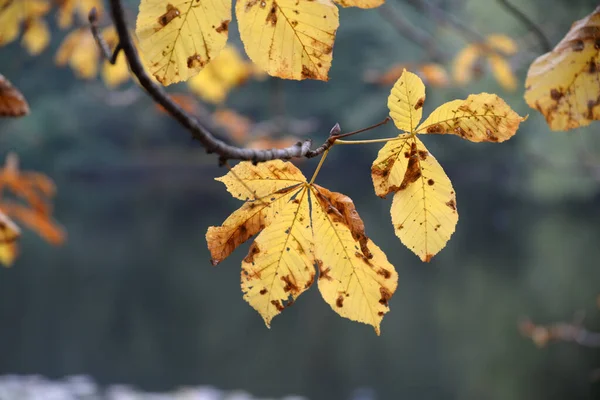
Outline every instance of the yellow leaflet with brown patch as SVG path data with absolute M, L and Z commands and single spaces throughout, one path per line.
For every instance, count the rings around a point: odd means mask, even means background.
M 404 70 L 402 74 L 394 85 L 388 98 L 388 107 L 392 118 L 397 128 L 406 132 L 412 132 L 422 118 L 422 109 L 425 99 L 425 87 L 421 79 L 415 74 Z
M 372 176 L 376 192 L 379 196 L 384 197 L 390 193 L 394 193 L 391 214 L 395 232 L 402 242 L 424 261 L 428 261 L 444 247 L 455 230 L 458 219 L 455 193 L 451 183 L 441 166 L 416 136 L 410 136 L 394 141 L 388 142 L 380 151 L 372 167 Z
M 136 33 L 139 40 L 139 47 L 144 56 L 146 67 L 157 80 L 164 85 L 184 81 L 198 73 L 209 62 L 218 55 L 225 45 L 228 37 L 228 27 L 231 20 L 231 0 L 217 0 L 209 2 L 197 0 L 141 0 L 136 26 Z
M 66 36 L 56 53 L 55 58 L 56 65 L 61 66 L 69 64 L 79 78 L 86 79 L 92 79 L 97 76 L 99 59 L 97 45 L 89 29 L 87 28 L 80 28 L 74 30 Z
M 600 119 L 600 6 L 594 12 L 573 24 L 570 30 L 552 51 L 537 58 L 532 64 L 528 72 L 525 84 L 526 90 L 524 98 L 529 106 L 542 112 L 551 130 L 568 130 L 589 125 L 591 121 Z
M 288 201 L 282 209 L 278 211 L 267 226 L 257 237 L 251 246 L 248 254 L 242 262 L 242 290 L 246 301 L 261 314 L 268 327 L 272 318 L 281 312 L 285 307 L 290 305 L 298 296 L 312 285 L 315 276 L 312 232 L 310 224 L 310 212 L 308 198 L 308 186 L 304 186 L 297 191 L 293 200 Z
M 343 7 L 356 7 L 366 9 L 375 8 L 381 6 L 386 0 L 332 0 L 337 4 Z
M 242 41 L 250 59 L 270 75 L 286 79 L 300 80 L 305 79 L 328 80 L 328 73 L 332 59 L 332 52 L 336 31 L 339 25 L 338 10 L 331 0 L 239 0 L 236 5 L 236 12 Z
M 236 248 L 258 232 L 265 228 L 266 224 L 274 215 L 278 215 L 282 208 L 289 202 L 292 195 L 298 191 L 298 187 L 294 186 L 281 189 L 271 195 L 255 201 L 248 201 L 240 208 L 234 212 L 218 227 L 209 227 L 206 234 L 206 238 L 211 256 L 211 263 L 215 266 L 232 253 Z
M 388 261 L 385 255 L 364 233 L 364 226 L 351 200 L 345 195 L 327 190 L 315 184 L 311 189 L 312 227 L 314 236 L 315 250 L 314 254 L 319 271 L 318 287 L 324 299 L 336 313 L 348 319 L 372 325 L 379 336 L 380 324 L 385 313 L 389 311 L 388 301 L 396 290 L 398 277 L 394 268 Z
M 273 161 L 265 162 L 254 165 L 248 162 L 243 162 L 236 165 L 229 173 L 222 177 L 214 179 L 225 184 L 229 192 L 236 198 L 243 200 L 259 200 L 287 187 L 301 184 L 307 182 L 301 171 L 291 163 L 278 160 Z
M 471 95 L 465 100 L 454 100 L 446 103 L 434 110 L 426 120 L 416 129 L 417 133 L 428 134 L 426 133 L 454 134 L 474 142 L 502 142 L 512 137 L 516 132 L 520 123 L 526 119 L 520 116 L 509 107 L 501 98 L 494 94 L 481 93 Z
M 7 267 L 12 265 L 17 255 L 18 251 L 17 243 L 20 237 L 20 229 L 0 210 L 0 263 Z
M 234 88 L 245 83 L 252 73 L 252 64 L 242 58 L 236 48 L 232 46 L 226 46 L 215 59 L 208 64 L 202 71 L 187 81 L 188 85 L 192 91 L 206 101 L 217 104 L 224 102 L 229 92 Z

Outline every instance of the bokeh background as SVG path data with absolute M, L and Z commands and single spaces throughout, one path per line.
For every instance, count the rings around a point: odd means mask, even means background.
M 74 374 L 87 374 L 101 385 L 125 383 L 147 391 L 171 391 L 183 385 L 213 385 L 224 390 L 243 389 L 257 396 L 274 398 L 294 393 L 312 399 L 600 399 L 600 383 L 589 378 L 600 365 L 599 350 L 560 342 L 541 349 L 519 333 L 518 322 L 525 316 L 541 323 L 571 320 L 576 312 L 585 311 L 585 326 L 600 331 L 600 312 L 595 305 L 600 286 L 600 122 L 572 132 L 550 132 L 541 116 L 523 102 L 523 82 L 529 63 L 542 52 L 530 32 L 495 0 L 433 1 L 479 34 L 505 33 L 517 40 L 521 47 L 517 69 L 519 87 L 514 93 L 502 89 L 487 72 L 468 86 L 428 89 L 425 114 L 446 101 L 482 91 L 499 93 L 519 114 L 531 114 L 514 138 L 502 144 L 475 144 L 451 136 L 430 136 L 423 140 L 445 169 L 456 190 L 460 221 L 447 247 L 427 265 L 423 264 L 393 234 L 389 214 L 390 200 L 377 199 L 371 187 L 370 166 L 380 145 L 339 147 L 332 151 L 317 183 L 351 196 L 367 226 L 367 234 L 385 251 L 399 273 L 399 285 L 378 338 L 370 327 L 337 317 L 313 287 L 267 329 L 259 315 L 243 300 L 238 279 L 247 244 L 216 268 L 211 266 L 204 236 L 208 226 L 220 224 L 239 205 L 214 178 L 226 172 L 177 123 L 164 114 L 134 84 L 109 91 L 100 80 L 77 80 L 71 70 L 54 66 L 54 54 L 64 33 L 53 24 L 53 43 L 40 55 L 32 58 L 16 43 L 0 49 L 0 71 L 23 91 L 33 111 L 27 118 L 0 121 L 0 154 L 18 153 L 23 169 L 44 172 L 54 179 L 58 187 L 54 214 L 68 232 L 68 243 L 55 249 L 31 232 L 24 232 L 21 255 L 12 269 L 0 268 L 0 374 L 39 374 L 53 380 Z M 400 35 L 376 10 L 342 9 L 329 82 L 253 81 L 231 93 L 225 105 L 259 122 L 277 116 L 317 121 L 311 137 L 321 143 L 335 122 L 348 132 L 377 122 L 386 117 L 389 88 L 365 83 L 362 76 L 369 70 L 383 71 L 396 63 L 429 61 L 424 49 Z M 595 0 L 514 2 L 542 28 L 554 46 L 574 22 L 598 6 Z M 416 26 L 430 33 L 450 57 L 467 44 L 461 34 L 401 0 L 388 0 L 390 5 Z M 383 137 L 397 134 L 390 123 L 361 137 Z M 297 163 L 306 174 L 312 174 L 317 160 Z M 241 48 L 236 24 L 232 21 L 229 39 Z M 133 23 L 138 1 L 126 1 Z M 184 84 L 169 89 L 186 90 Z

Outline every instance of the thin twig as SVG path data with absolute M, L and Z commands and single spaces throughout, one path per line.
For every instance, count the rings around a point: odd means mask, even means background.
M 437 62 L 443 62 L 448 58 L 445 54 L 439 50 L 436 41 L 428 34 L 411 25 L 407 19 L 401 13 L 396 11 L 393 6 L 389 5 L 387 2 L 378 7 L 377 9 L 381 17 L 390 23 L 400 35 L 414 42 L 426 50 L 430 57 Z
M 140 59 L 134 44 L 129 34 L 123 6 L 121 0 L 110 0 L 111 15 L 119 38 L 119 44 L 125 55 L 131 71 L 137 78 L 140 84 L 155 101 L 159 104 L 175 119 L 189 131 L 194 139 L 199 141 L 208 153 L 217 153 L 221 164 L 231 159 L 259 162 L 277 159 L 290 159 L 296 157 L 314 157 L 322 153 L 334 144 L 328 139 L 321 147 L 311 151 L 311 140 L 305 140 L 287 148 L 263 150 L 235 147 L 216 138 L 207 127 L 195 118 L 187 113 L 167 95 L 163 87 L 154 82 L 146 72 Z
M 540 46 L 544 52 L 550 52 L 552 49 L 552 47 L 549 40 L 538 25 L 525 14 L 517 8 L 507 0 L 497 0 L 503 7 L 517 19 L 521 21 L 529 30 L 533 31 L 537 38 Z
M 122 49 L 121 45 L 122 44 L 118 43 L 111 55 L 111 52 L 109 46 L 100 33 L 98 29 L 98 16 L 97 11 L 95 7 L 93 7 L 90 12 L 88 18 L 92 34 L 99 48 L 104 59 L 108 60 L 110 64 L 114 65 L 119 54 Z
M 558 323 L 548 326 L 536 325 L 527 318 L 520 323 L 520 329 L 523 335 L 532 338 L 537 345 L 541 347 L 546 345 L 549 341 L 557 341 L 574 342 L 582 346 L 595 348 L 600 347 L 600 333 L 590 331 L 583 327 L 579 321 L 572 323 Z
M 365 128 L 350 132 L 347 133 L 334 135 L 335 139 L 339 139 L 351 136 L 371 130 L 383 125 L 387 124 L 392 119 L 388 116 L 382 121 L 378 123 Z

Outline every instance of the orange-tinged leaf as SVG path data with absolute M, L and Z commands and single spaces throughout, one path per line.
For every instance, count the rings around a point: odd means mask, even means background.
M 20 91 L 14 87 L 12 85 L 1 73 L 0 76 L 0 117 L 18 117 L 26 115 L 30 112 L 29 106 L 26 100 Z
M 525 84 L 526 89 L 525 100 L 529 106 L 542 112 L 551 130 L 568 130 L 588 125 L 594 120 L 600 119 L 600 6 L 594 12 L 573 24 L 570 30 L 552 51 L 537 58 L 532 64 L 528 72 Z
M 521 122 L 527 119 L 520 116 L 509 107 L 501 98 L 494 94 L 482 93 L 474 95 L 470 95 L 466 100 L 456 100 L 446 103 L 434 110 L 426 120 L 418 127 L 416 131 L 424 134 L 428 133 L 453 134 L 474 142 L 501 142 L 507 140 L 515 134 Z
M 296 138 L 292 137 L 272 138 L 264 136 L 258 138 L 254 140 L 249 141 L 247 145 L 248 148 L 265 150 L 268 149 L 276 149 L 289 147 L 300 141 Z
M 445 87 L 449 85 L 450 81 L 446 70 L 442 65 L 434 63 L 422 64 L 417 71 L 417 75 L 421 77 L 426 84 L 437 87 Z
M 210 227 L 207 233 L 207 242 L 214 264 L 224 259 L 238 246 L 253 235 L 259 232 L 242 264 L 242 289 L 244 298 L 260 313 L 268 327 L 273 318 L 311 286 L 315 278 L 315 262 L 320 268 L 319 288 L 326 302 L 341 316 L 372 325 L 378 334 L 381 320 L 389 309 L 388 302 L 396 289 L 397 281 L 396 272 L 383 253 L 365 236 L 364 225 L 349 197 L 309 183 L 296 167 L 289 162 L 269 161 L 255 166 L 248 162 L 239 163 L 226 175 L 218 179 L 226 184 L 228 189 L 235 197 L 248 200 L 245 204 L 231 215 L 220 227 Z M 249 199 L 244 191 L 252 195 Z
M 460 84 L 466 84 L 472 80 L 474 67 L 480 56 L 481 52 L 480 48 L 476 45 L 468 45 L 458 53 L 453 62 L 453 75 L 456 82 Z
M 386 0 L 332 0 L 336 3 L 343 7 L 356 7 L 366 9 L 375 8 L 381 6 Z
M 239 0 L 236 4 L 236 12 L 241 38 L 249 58 L 270 75 L 286 79 L 301 80 L 305 79 L 328 80 L 328 74 L 331 64 L 335 33 L 339 24 L 338 9 L 331 0 Z
M 421 79 L 416 75 L 408 71 L 404 70 L 404 72 L 395 84 L 388 98 L 388 107 L 390 111 L 390 115 L 398 129 L 411 133 L 421 120 L 422 114 L 422 109 L 425 99 L 425 87 Z
M 56 246 L 63 244 L 65 240 L 66 235 L 62 227 L 53 222 L 46 213 L 41 212 L 37 212 L 33 209 L 24 206 L 19 204 L 7 202 L 2 202 L 0 205 L 0 210 L 26 226 L 35 232 L 49 243 Z
M 218 109 L 213 114 L 214 121 L 226 128 L 231 138 L 238 144 L 246 144 L 248 140 L 248 136 L 252 127 L 252 121 L 248 118 L 232 110 L 226 109 Z
M 199 105 L 196 99 L 192 95 L 185 93 L 170 93 L 169 96 L 173 102 L 179 105 L 182 109 L 188 113 L 193 114 L 197 114 Z M 167 113 L 167 112 L 158 102 L 155 106 L 160 112 Z
M 18 251 L 17 243 L 20 237 L 20 230 L 0 209 L 0 263 L 7 267 L 12 265 L 17 255 Z
M 365 75 L 365 81 L 382 85 L 387 85 L 394 84 L 401 76 L 404 70 L 411 70 L 427 84 L 432 86 L 441 87 L 445 87 L 449 85 L 450 81 L 448 74 L 442 65 L 434 63 L 417 64 L 401 63 L 391 67 L 385 72 L 380 74 L 369 70 Z
M 396 290 L 398 277 L 394 268 L 388 261 L 384 253 L 365 235 L 363 223 L 355 209 L 353 202 L 345 195 L 327 190 L 317 185 L 313 185 L 311 193 L 312 227 L 314 234 L 315 250 L 314 254 L 319 271 L 318 287 L 324 299 L 336 313 L 348 319 L 372 325 L 379 336 L 382 317 L 389 311 L 388 301 Z
M 139 11 L 136 23 L 136 33 L 139 40 L 139 47 L 144 56 L 145 68 L 164 86 L 181 81 L 184 81 L 200 72 L 225 46 L 228 35 L 228 29 L 231 18 L 231 0 L 216 0 L 211 2 L 190 0 L 141 0 Z
M 388 142 L 380 151 L 372 166 L 372 176 L 376 194 L 382 197 L 394 192 L 391 214 L 395 232 L 405 246 L 412 250 L 423 261 L 430 261 L 447 243 L 455 229 L 458 219 L 455 193 L 450 181 L 440 165 L 417 137 L 405 135 L 396 140 Z
M 73 24 L 73 19 L 74 15 L 78 16 L 81 22 L 87 22 L 88 15 L 92 8 L 96 8 L 99 17 L 103 12 L 103 0 L 55 0 L 55 2 L 58 6 L 57 18 L 59 27 L 63 29 L 70 28 Z

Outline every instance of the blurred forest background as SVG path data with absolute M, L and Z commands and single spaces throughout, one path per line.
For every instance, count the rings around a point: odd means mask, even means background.
M 348 399 L 359 389 L 376 399 L 492 399 L 535 400 L 600 398 L 600 381 L 589 378 L 600 366 L 599 350 L 562 342 L 539 349 L 517 329 L 523 316 L 541 323 L 571 320 L 576 312 L 585 311 L 585 327 L 600 331 L 600 314 L 595 303 L 600 289 L 600 123 L 569 132 L 551 132 L 538 112 L 527 107 L 523 99 L 523 81 L 530 62 L 543 52 L 528 29 L 495 0 L 430 0 L 482 35 L 504 32 L 519 42 L 518 89 L 512 93 L 501 88 L 488 73 L 466 87 L 428 88 L 424 116 L 443 102 L 483 91 L 499 93 L 520 115 L 531 114 L 514 138 L 504 144 L 474 144 L 455 137 L 427 136 L 423 141 L 444 167 L 456 190 L 460 222 L 447 247 L 429 264 L 424 264 L 396 239 L 389 217 L 389 203 L 374 196 L 369 171 L 380 145 L 335 147 L 317 183 L 352 197 L 365 222 L 368 234 L 387 254 L 399 273 L 399 285 L 378 338 L 370 327 L 337 317 L 314 287 L 267 328 L 258 314 L 243 301 L 239 283 L 240 265 L 247 245 L 216 268 L 211 267 L 204 237 L 207 227 L 219 224 L 239 205 L 214 178 L 226 173 L 172 118 L 156 110 L 154 103 L 133 83 L 112 91 L 99 80 L 78 80 L 70 69 L 54 66 L 54 54 L 64 34 L 49 17 L 54 40 L 42 54 L 33 58 L 16 42 L 0 49 L 0 70 L 27 98 L 33 113 L 24 119 L 0 120 L 0 153 L 17 152 L 24 170 L 37 170 L 54 178 L 58 188 L 54 215 L 69 232 L 66 244 L 55 249 L 27 230 L 24 234 L 21 254 L 13 267 L 0 269 L 0 374 L 40 374 L 55 380 L 71 374 L 88 374 L 101 384 L 129 383 L 145 390 L 167 391 L 183 385 L 209 384 L 227 390 L 242 389 L 266 398 L 295 393 L 313 399 Z M 341 9 L 330 82 L 252 81 L 231 93 L 225 105 L 258 122 L 280 116 L 311 121 L 316 127 L 307 135 L 320 144 L 337 121 L 345 132 L 361 128 L 385 119 L 390 86 L 371 85 L 362 79 L 368 70 L 383 71 L 396 63 L 430 61 L 424 49 L 401 35 L 377 10 Z M 523 0 L 515 3 L 542 28 L 554 47 L 574 21 L 590 13 L 599 3 L 591 0 Z M 456 30 L 412 6 L 410 1 L 388 0 L 388 4 L 414 25 L 430 33 L 449 59 L 468 43 Z M 394 136 L 397 129 L 390 123 L 360 138 Z M 312 174 L 316 160 L 298 162 L 305 174 Z M 139 2 L 127 0 L 132 28 Z M 242 50 L 234 20 L 229 39 Z M 168 89 L 185 92 L 185 83 Z

